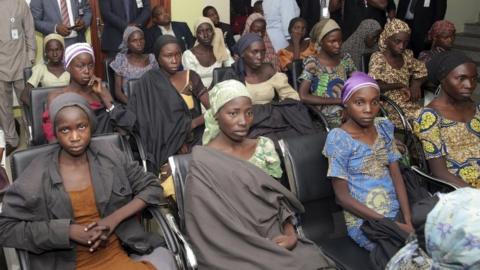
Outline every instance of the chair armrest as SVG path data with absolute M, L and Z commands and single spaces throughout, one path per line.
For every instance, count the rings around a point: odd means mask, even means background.
M 179 239 L 182 243 L 184 248 L 187 265 L 188 269 L 197 269 L 198 267 L 198 263 L 195 255 L 191 246 L 184 236 L 183 235 L 178 228 L 178 227 L 172 214 L 168 213 L 165 215 L 170 226 Z
M 146 153 L 141 140 L 138 134 L 134 132 L 130 132 L 130 134 L 133 138 L 137 147 L 137 149 L 139 153 L 144 171 L 147 172 L 147 162 Z
M 19 264 L 21 270 L 29 270 L 30 268 L 30 263 L 29 259 L 28 252 L 24 250 L 17 249 L 15 250 L 18 258 Z
M 456 190 L 459 188 L 453 184 L 450 183 L 445 180 L 440 179 L 427 174 L 414 165 L 415 166 L 411 166 L 412 171 L 413 171 L 422 177 L 437 184 L 439 184 L 447 187 L 451 189 Z
M 403 132 L 406 139 L 407 133 L 410 129 L 411 132 L 413 130 L 410 124 L 405 117 L 403 110 L 392 100 L 389 98 L 383 95 L 382 94 L 381 99 L 390 105 L 396 111 L 399 116 L 403 127 Z
M 324 115 L 320 111 L 316 110 L 314 106 L 309 104 L 305 104 L 305 106 L 309 109 L 310 113 L 311 113 L 318 117 L 321 121 L 325 128 L 326 132 L 329 132 L 330 130 L 329 125 Z
M 152 215 L 153 219 L 157 222 L 161 229 L 168 248 L 174 255 L 176 255 L 180 253 L 178 245 L 178 243 L 176 240 L 175 235 L 173 231 L 169 226 L 165 217 L 160 208 L 161 207 L 155 207 L 151 206 L 145 209 Z

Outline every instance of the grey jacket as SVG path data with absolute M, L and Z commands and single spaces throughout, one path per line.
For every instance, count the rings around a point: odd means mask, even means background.
M 4 196 L 2 210 L 0 214 L 0 246 L 17 248 L 29 251 L 30 264 L 33 269 L 74 269 L 76 257 L 76 244 L 69 239 L 69 225 L 75 222 L 71 202 L 68 194 L 65 190 L 58 169 L 58 156 L 60 146 L 43 156 L 39 156 L 28 166 L 8 190 Z M 147 173 L 135 162 L 129 161 L 127 156 L 112 144 L 97 144 L 92 142 L 87 151 L 97 208 L 101 217 L 106 217 L 135 198 L 140 198 L 149 205 L 160 205 L 163 201 L 162 195 L 163 191 L 154 175 Z M 137 218 L 134 216 L 120 223 L 114 232 L 128 250 L 141 254 L 147 253 L 162 244 L 163 240 L 158 234 L 146 233 Z

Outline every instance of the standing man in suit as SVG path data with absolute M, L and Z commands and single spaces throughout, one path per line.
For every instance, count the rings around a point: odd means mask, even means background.
M 45 36 L 52 33 L 57 33 L 63 36 L 65 41 L 65 47 L 78 42 L 85 42 L 85 31 L 90 26 L 92 15 L 88 0 L 31 0 L 30 7 L 32 15 L 34 19 L 35 29 L 40 32 Z
M 118 48 L 122 41 L 123 33 L 126 27 L 130 25 L 134 25 L 141 28 L 145 28 L 147 22 L 150 16 L 150 0 L 99 0 L 100 12 L 104 23 L 104 27 L 101 39 L 101 46 L 103 51 L 107 53 L 108 57 L 114 57 L 119 50 Z
M 399 0 L 397 12 L 397 18 L 401 19 L 408 23 L 412 31 L 409 45 L 414 54 L 416 58 L 420 52 L 425 49 L 425 43 L 428 31 L 436 20 L 443 20 L 446 12 L 447 4 L 447 0 Z
M 190 29 L 185 22 L 181 22 L 171 21 L 171 15 L 167 12 L 163 6 L 156 6 L 152 12 L 152 21 L 153 25 L 145 31 L 145 53 L 153 53 L 153 47 L 156 40 L 159 36 L 167 34 L 170 35 L 175 36 L 180 43 L 182 48 L 182 52 L 186 50 L 191 48 L 194 44 L 194 38 Z M 158 58 L 157 54 L 155 57 Z

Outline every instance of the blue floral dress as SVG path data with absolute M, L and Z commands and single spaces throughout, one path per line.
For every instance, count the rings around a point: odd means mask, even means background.
M 347 132 L 340 128 L 336 128 L 330 131 L 327 138 L 323 153 L 329 160 L 329 167 L 327 176 L 331 178 L 339 178 L 347 181 L 350 194 L 352 197 L 376 212 L 388 218 L 394 219 L 399 211 L 399 204 L 388 166 L 390 164 L 399 160 L 401 156 L 394 144 L 394 125 L 389 121 L 384 118 L 377 118 L 375 121 L 375 126 L 377 130 L 377 138 L 372 146 L 352 138 Z M 344 214 L 349 236 L 362 247 L 372 251 L 374 244 L 363 233 L 360 228 L 364 220 L 345 210 Z

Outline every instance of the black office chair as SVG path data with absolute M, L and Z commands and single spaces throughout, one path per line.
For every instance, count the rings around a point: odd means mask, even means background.
M 23 77 L 25 86 L 27 86 L 27 82 L 30 78 L 32 74 L 32 67 L 27 67 L 23 69 Z
M 362 54 L 361 59 L 361 66 L 360 68 L 362 72 L 367 73 L 368 73 L 369 69 L 369 64 L 372 53 L 364 53 L 366 54 Z
M 115 72 L 110 66 L 111 62 L 115 59 L 113 58 L 106 58 L 104 62 L 104 70 L 107 84 L 110 92 L 113 98 L 116 99 L 115 92 Z
M 301 59 L 297 59 L 292 61 L 292 67 L 289 71 L 289 78 L 291 81 L 290 83 L 294 89 L 298 91 L 300 86 L 298 80 L 298 78 L 302 72 L 304 67 L 303 64 L 303 60 Z
M 220 68 L 215 68 L 213 71 L 211 87 L 222 81 L 230 79 L 233 79 L 237 77 L 232 67 L 218 67 Z M 205 86 L 208 87 L 210 86 Z
M 127 83 L 127 88 L 124 92 L 127 97 L 130 97 L 137 87 L 138 85 L 139 79 L 130 79 Z
M 58 91 L 64 87 L 46 87 L 44 88 L 36 88 L 31 91 L 30 104 L 31 109 L 30 113 L 27 117 L 30 124 L 30 128 L 29 126 L 31 136 L 30 143 L 33 145 L 39 145 L 49 143 L 45 137 L 42 127 L 42 117 L 43 113 L 46 109 L 47 103 L 47 98 L 50 92 Z
M 185 260 L 184 255 L 186 253 L 178 242 L 178 238 L 179 231 L 175 232 L 176 228 L 172 228 L 172 219 L 170 214 L 164 215 L 159 208 L 153 207 L 149 207 L 143 215 L 143 220 L 147 219 L 151 217 L 159 224 L 168 249 L 173 253 L 179 269 L 185 269 Z M 26 169 L 31 162 L 38 156 L 51 150 L 58 146 L 55 144 L 49 144 L 34 147 L 21 151 L 15 152 L 12 156 L 11 161 L 12 179 L 14 180 L 19 176 L 22 171 Z M 92 137 L 92 141 L 114 144 L 121 150 L 125 152 L 132 159 L 131 151 L 129 149 L 129 144 L 120 135 L 115 133 L 116 134 L 110 134 Z M 22 270 L 30 270 L 28 256 L 28 252 L 23 250 L 17 250 L 17 254 L 19 258 L 20 265 Z
M 300 216 L 300 224 L 298 227 L 299 234 L 303 234 L 320 246 L 325 253 L 336 262 L 338 266 L 344 269 L 357 269 L 366 270 L 372 268 L 369 257 L 369 252 L 357 245 L 346 233 L 346 227 L 343 215 L 342 208 L 335 203 L 335 196 L 330 180 L 326 178 L 328 167 L 328 160 L 321 154 L 326 138 L 327 132 L 320 133 L 306 136 L 289 138 L 279 141 L 291 190 L 297 197 L 304 206 L 306 212 Z

